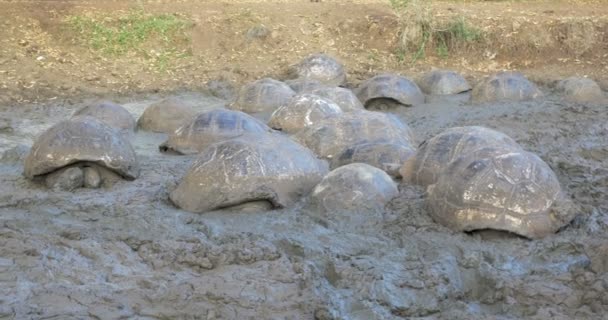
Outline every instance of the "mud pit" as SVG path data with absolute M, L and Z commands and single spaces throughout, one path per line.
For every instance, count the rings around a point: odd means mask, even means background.
M 482 125 L 507 133 L 528 150 L 538 153 L 556 172 L 566 192 L 573 198 L 579 214 L 573 223 L 555 235 L 535 241 L 493 232 L 455 233 L 433 222 L 425 211 L 423 189 L 400 184 L 400 196 L 387 205 L 384 222 L 353 233 L 319 226 L 302 208 L 307 199 L 294 208 L 264 212 L 233 212 L 228 210 L 197 214 L 180 211 L 168 202 L 168 194 L 194 157 L 159 154 L 158 146 L 167 136 L 139 131 L 132 142 L 142 165 L 141 177 L 132 182 L 120 181 L 111 188 L 79 189 L 74 192 L 50 192 L 44 185 L 31 182 L 22 177 L 22 158 L 36 135 L 51 125 L 67 117 L 88 101 L 72 104 L 54 103 L 32 106 L 0 108 L 0 119 L 8 119 L 0 132 L 0 318 L 11 319 L 389 319 L 420 317 L 426 319 L 519 318 L 542 319 L 603 318 L 608 309 L 608 236 L 608 116 L 606 104 L 586 105 L 564 103 L 544 88 L 547 98 L 538 102 L 470 105 L 461 99 L 441 100 L 397 111 L 399 117 L 414 129 L 419 142 L 450 126 Z M 118 100 L 136 117 L 160 97 L 150 96 Z M 197 93 L 179 94 L 180 98 L 214 107 L 221 106 L 226 102 Z

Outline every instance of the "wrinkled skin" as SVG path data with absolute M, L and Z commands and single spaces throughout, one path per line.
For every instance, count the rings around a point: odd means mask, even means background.
M 139 164 L 135 153 L 129 142 L 115 130 L 98 120 L 88 116 L 79 116 L 65 121 L 59 122 L 40 135 L 32 147 L 24 162 L 24 174 L 27 178 L 32 179 L 37 176 L 43 175 L 77 162 L 89 162 L 96 163 L 109 169 L 129 180 L 133 180 L 139 176 Z
M 148 131 L 170 134 L 185 123 L 195 117 L 198 112 L 195 109 L 176 98 L 169 98 L 150 105 L 144 112 L 138 120 L 138 127 L 143 130 Z
M 248 84 L 242 87 L 237 94 L 236 101 L 228 106 L 230 109 L 247 113 L 273 112 L 281 106 L 286 104 L 296 93 L 285 83 L 269 78 L 264 78 Z
M 168 140 L 159 146 L 160 152 L 168 152 L 180 154 L 195 154 L 201 152 L 211 144 L 240 136 L 246 134 L 265 134 L 271 132 L 270 128 L 260 121 L 242 112 L 220 109 L 202 113 L 176 130 L 169 136 Z
M 332 57 L 324 54 L 314 54 L 305 58 L 300 62 L 290 67 L 288 71 L 288 76 L 292 78 L 303 78 L 317 81 L 325 85 L 332 86 L 340 86 L 346 84 L 346 73 L 342 64 Z
M 315 124 L 324 119 L 342 114 L 341 108 L 333 102 L 325 98 L 312 94 L 305 93 L 294 96 L 290 102 L 276 110 L 271 116 L 268 125 L 274 129 L 280 130 L 287 133 L 294 133 L 304 128 Z
M 264 200 L 272 203 L 274 207 L 284 207 L 292 205 L 301 197 L 307 195 L 329 170 L 326 162 L 318 159 L 307 149 L 285 137 L 277 135 L 264 134 L 262 135 L 250 135 L 214 144 L 200 153 L 175 190 L 170 193 L 170 199 L 177 206 L 187 211 L 200 213 L 222 208 L 236 206 L 249 202 Z
M 464 77 L 454 71 L 446 70 L 434 70 L 423 75 L 417 82 L 421 90 L 425 93 L 435 95 L 449 95 L 462 93 L 471 90 L 471 87 Z
M 476 85 L 472 92 L 472 99 L 474 103 L 480 103 L 498 101 L 521 101 L 542 98 L 543 94 L 534 83 L 530 82 L 524 75 L 518 72 L 500 72 L 483 80 L 482 82 Z
M 565 100 L 579 103 L 592 102 L 599 102 L 605 99 L 604 93 L 597 83 L 594 80 L 586 78 L 571 77 L 558 82 L 556 89 L 561 93 Z
M 410 144 L 398 143 L 373 142 L 371 143 L 364 143 L 355 145 L 347 149 L 341 154 L 331 160 L 331 169 L 352 163 L 364 163 L 380 169 L 384 171 L 391 176 L 396 178 L 400 176 L 399 170 L 405 162 L 416 154 L 416 148 Z
M 391 99 L 404 106 L 412 106 L 424 103 L 425 98 L 419 87 L 411 80 L 405 77 L 394 74 L 382 74 L 369 79 L 361 84 L 357 90 L 357 96 L 367 109 L 370 103 L 377 99 Z
M 507 150 L 520 151 L 521 147 L 510 137 L 500 132 L 488 128 L 476 126 L 467 126 L 450 128 L 437 135 L 421 144 L 415 157 L 411 157 L 403 166 L 400 170 L 402 177 L 406 180 L 423 186 L 427 186 L 435 183 L 443 170 L 455 159 L 466 154 L 471 154 L 483 148 L 489 147 L 493 147 L 499 150 Z
M 129 111 L 117 104 L 110 102 L 103 102 L 94 104 L 84 107 L 76 111 L 73 115 L 73 117 L 80 116 L 90 116 L 102 121 L 106 124 L 123 132 L 133 133 L 136 129 L 136 124 L 135 120 Z
M 555 174 L 547 164 L 534 154 L 524 151 L 503 150 L 492 148 L 485 148 L 473 154 L 464 154 L 449 165 L 439 177 L 436 184 L 429 188 L 427 202 L 430 214 L 435 221 L 452 229 L 462 231 L 489 229 L 508 231 L 529 238 L 541 238 L 555 232 L 573 219 L 571 214 L 551 210 L 555 202 L 562 200 L 561 188 Z
M 382 223 L 383 219 L 383 212 L 387 203 L 399 193 L 395 182 L 384 172 L 367 164 L 359 163 L 354 163 L 343 166 L 332 171 L 324 177 L 311 193 L 308 214 L 315 218 L 322 224 L 340 229 L 351 230 Z
M 326 98 L 330 100 L 339 105 L 343 112 L 349 112 L 365 110 L 363 105 L 352 91 L 348 89 L 339 87 L 323 87 L 325 88 L 320 88 L 310 91 L 310 93 Z
M 379 142 L 388 143 L 395 143 L 405 145 L 412 145 L 414 138 L 413 134 L 408 126 L 392 115 L 383 113 L 367 111 L 344 113 L 339 116 L 326 119 L 314 125 L 304 128 L 293 137 L 298 141 L 309 148 L 320 157 L 326 159 L 331 159 L 341 155 L 345 150 L 359 144 Z

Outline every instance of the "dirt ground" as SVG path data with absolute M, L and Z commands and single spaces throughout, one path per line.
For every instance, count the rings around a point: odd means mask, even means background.
M 572 103 L 563 100 L 552 88 L 555 80 L 575 75 L 591 77 L 608 91 L 608 4 L 604 2 L 447 1 L 432 4 L 439 17 L 461 16 L 488 33 L 486 39 L 476 47 L 464 47 L 442 58 L 430 49 L 425 58 L 412 63 L 398 59 L 399 20 L 385 1 L 191 1 L 0 1 L 0 319 L 512 319 L 606 319 L 608 303 L 608 103 Z M 334 55 L 345 64 L 352 88 L 373 74 L 388 70 L 413 77 L 436 66 L 461 71 L 473 85 L 485 75 L 502 69 L 519 70 L 538 83 L 546 97 L 538 101 L 473 105 L 462 99 L 428 99 L 426 104 L 394 111 L 413 130 L 419 143 L 452 126 L 481 125 L 502 131 L 539 156 L 555 171 L 566 194 L 573 200 L 576 218 L 556 234 L 537 241 L 506 234 L 455 232 L 434 223 L 427 213 L 424 190 L 401 182 L 399 196 L 387 205 L 384 222 L 354 232 L 322 226 L 305 211 L 306 198 L 294 208 L 248 213 L 223 210 L 202 214 L 188 213 L 169 204 L 168 194 L 194 158 L 161 154 L 157 147 L 167 136 L 139 131 L 132 141 L 143 171 L 136 181 L 120 181 L 108 188 L 56 192 L 23 177 L 23 159 L 38 134 L 100 96 L 120 103 L 137 118 L 149 104 L 171 95 L 203 108 L 221 108 L 227 101 L 208 95 L 206 83 L 212 79 L 226 79 L 237 85 L 265 76 L 281 77 L 286 67 L 310 53 L 321 51 Z M 115 14 L 135 8 L 152 13 L 178 13 L 193 21 L 187 56 L 173 60 L 161 71 L 142 54 L 109 58 L 83 45 L 64 23 L 66 16 L 88 14 Z M 265 38 L 247 38 L 247 31 L 261 24 L 270 30 Z

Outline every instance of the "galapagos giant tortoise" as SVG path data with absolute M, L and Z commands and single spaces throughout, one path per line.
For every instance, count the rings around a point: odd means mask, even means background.
M 143 130 L 148 131 L 170 134 L 185 123 L 197 115 L 198 111 L 181 100 L 174 98 L 167 98 L 153 104 L 146 108 L 145 110 L 138 120 L 138 127 Z
M 315 80 L 325 85 L 332 86 L 340 86 L 345 84 L 346 80 L 346 73 L 342 64 L 332 57 L 321 53 L 320 53 L 310 55 L 288 69 L 288 76 L 292 78 L 299 78 Z
M 247 113 L 271 113 L 281 106 L 286 104 L 296 94 L 286 83 L 269 78 L 264 78 L 245 85 L 239 90 L 235 101 L 228 106 L 229 109 L 240 111 Z
M 294 96 L 291 101 L 287 104 L 278 108 L 271 116 L 268 125 L 274 129 L 280 130 L 287 133 L 294 133 L 308 126 L 310 126 L 324 119 L 331 117 L 340 115 L 342 111 L 338 105 L 328 99 L 312 94 L 306 93 Z
M 109 126 L 114 128 L 124 133 L 133 133 L 136 129 L 136 122 L 130 112 L 120 105 L 110 102 L 101 102 L 99 103 L 95 103 L 81 108 L 74 113 L 72 117 L 81 116 L 90 116 L 100 120 Z
M 388 110 L 397 108 L 403 106 L 412 106 L 424 103 L 425 98 L 419 87 L 411 80 L 405 77 L 395 74 L 382 74 L 373 77 L 362 83 L 357 90 L 357 96 L 367 109 L 378 110 Z
M 475 86 L 472 92 L 472 99 L 474 103 L 479 103 L 499 101 L 522 101 L 535 99 L 543 97 L 542 93 L 535 84 L 530 81 L 522 74 L 518 72 L 500 72 L 487 78 Z
M 418 81 L 418 84 L 420 88 L 424 93 L 434 95 L 449 95 L 462 93 L 471 90 L 471 87 L 464 77 L 454 71 L 448 70 L 433 70 L 421 76 Z

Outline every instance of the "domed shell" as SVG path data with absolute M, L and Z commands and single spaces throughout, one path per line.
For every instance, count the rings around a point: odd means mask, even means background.
M 472 92 L 472 96 L 473 102 L 478 103 L 498 101 L 520 101 L 536 99 L 544 96 L 535 84 L 531 82 L 522 74 L 518 72 L 500 72 L 483 80 L 482 82 L 476 85 Z
M 237 111 L 220 109 L 210 111 L 201 113 L 191 120 L 183 125 L 170 135 L 167 141 L 160 145 L 159 149 L 163 152 L 175 152 L 179 154 L 195 154 L 200 152 L 210 145 L 214 143 L 248 134 L 258 134 L 263 135 L 272 131 L 267 125 L 245 113 Z
M 72 115 L 73 117 L 80 116 L 90 116 L 98 119 L 110 126 L 124 132 L 132 132 L 136 130 L 136 122 L 130 112 L 120 105 L 110 102 L 100 102 L 102 103 L 97 103 L 86 106 L 78 110 Z
M 296 93 L 285 83 L 269 78 L 264 78 L 245 85 L 239 91 L 237 95 L 236 101 L 229 105 L 229 109 L 250 113 L 272 112 L 281 106 L 286 104 Z
M 439 95 L 449 95 L 462 93 L 471 90 L 471 87 L 464 77 L 454 71 L 448 70 L 435 70 L 424 74 L 419 80 L 418 84 L 421 90 L 426 94 Z
M 358 144 L 348 148 L 338 156 L 332 159 L 330 163 L 332 169 L 352 163 L 364 163 L 380 169 L 395 178 L 400 177 L 399 170 L 405 162 L 416 154 L 416 148 L 410 144 L 390 142 L 373 142 Z
M 556 176 L 549 166 L 534 154 L 523 151 L 498 152 L 489 147 L 474 154 L 464 154 L 452 162 L 441 174 L 436 184 L 429 187 L 428 194 L 429 213 L 435 221 L 454 230 L 463 231 L 490 229 L 508 231 L 530 238 L 540 238 L 555 232 L 570 221 L 572 217 L 557 214 L 550 209 L 561 196 L 561 189 Z
M 310 91 L 310 93 L 326 98 L 330 100 L 339 105 L 343 112 L 348 112 L 359 111 L 364 110 L 364 106 L 361 102 L 351 90 L 345 88 L 337 87 L 325 87 L 323 88 L 318 88 L 314 90 Z
M 271 128 L 283 131 L 289 133 L 294 133 L 306 127 L 314 124 L 324 119 L 342 114 L 342 111 L 338 105 L 329 100 L 313 94 L 301 94 L 295 96 L 288 104 L 281 107 L 272 114 L 268 123 Z
M 421 144 L 415 157 L 411 157 L 399 171 L 404 179 L 423 186 L 427 186 L 435 183 L 443 170 L 455 159 L 464 154 L 472 154 L 481 149 L 488 147 L 493 147 L 502 151 L 500 152 L 514 151 L 521 152 L 521 147 L 512 138 L 498 131 L 483 127 L 475 126 L 468 126 L 464 127 L 454 127 L 446 130 Z
M 304 78 L 318 81 L 329 86 L 340 86 L 346 83 L 346 73 L 342 64 L 334 58 L 325 54 L 319 53 L 317 54 L 313 54 L 305 58 L 300 62 L 290 67 L 288 71 L 289 76 L 293 78 Z
M 394 74 L 381 74 L 383 75 L 378 75 L 362 83 L 357 90 L 357 97 L 367 108 L 374 99 L 391 99 L 403 105 L 408 106 L 418 105 L 424 103 L 425 99 L 423 94 L 419 87 L 411 80 L 405 77 Z
M 136 179 L 139 174 L 139 166 L 136 155 L 131 145 L 119 132 L 97 119 L 89 116 L 79 116 L 68 120 L 60 122 L 50 128 L 40 135 L 33 145 L 24 162 L 24 174 L 27 178 L 31 179 L 37 176 L 44 175 L 71 164 L 79 162 L 93 162 L 101 165 L 113 171 L 127 179 Z
M 295 139 L 312 150 L 316 154 L 321 158 L 330 159 L 337 157 L 347 149 L 361 143 L 384 142 L 388 142 L 411 145 L 414 140 L 413 134 L 409 127 L 393 115 L 384 113 L 367 111 L 360 112 L 344 113 L 339 116 L 326 119 L 318 123 L 303 129 L 294 135 Z
M 341 229 L 350 230 L 377 225 L 383 222 L 383 212 L 386 205 L 389 201 L 398 195 L 398 189 L 396 183 L 384 172 L 367 164 L 359 163 L 354 163 L 335 169 L 326 175 L 311 193 L 308 214 L 326 225 Z
M 566 100 L 574 102 L 598 102 L 604 99 L 604 94 L 598 84 L 593 79 L 575 77 L 571 77 L 560 81 L 557 85 L 557 89 L 563 96 Z
M 144 112 L 138 120 L 138 127 L 143 130 L 170 134 L 185 123 L 195 117 L 198 112 L 195 109 L 178 99 L 172 98 L 168 98 L 153 104 L 146 108 Z
M 283 136 L 266 134 L 262 135 L 246 136 L 217 143 L 212 145 L 200 153 L 175 190 L 170 193 L 170 200 L 182 209 L 193 212 L 204 212 L 216 209 L 234 206 L 253 201 L 267 200 L 277 207 L 284 207 L 292 205 L 302 196 L 307 195 L 328 172 L 327 163 L 316 158 L 311 151 Z
M 300 93 L 309 92 L 318 88 L 322 88 L 326 86 L 322 83 L 316 80 L 304 78 L 296 78 L 298 79 L 286 80 L 285 83 L 293 90 L 297 93 Z

